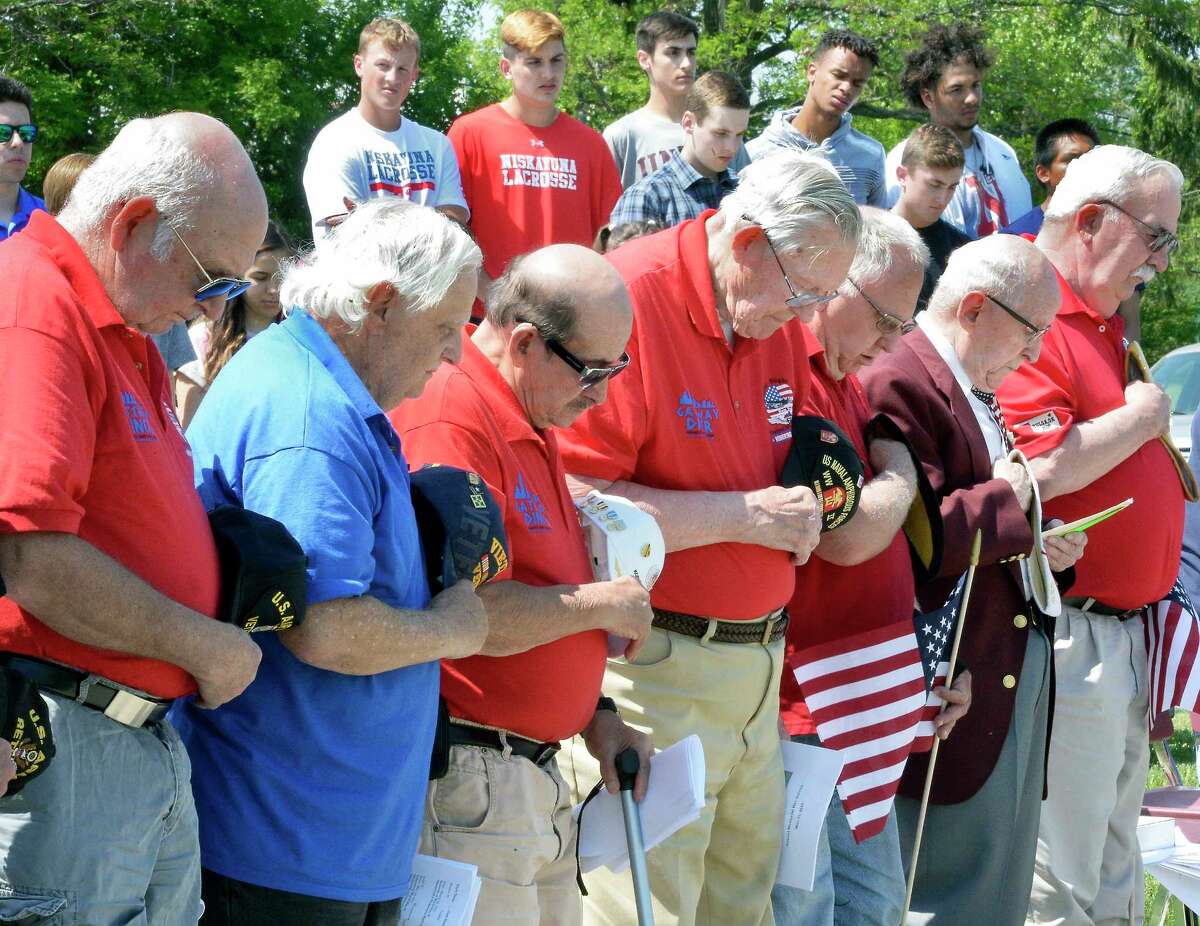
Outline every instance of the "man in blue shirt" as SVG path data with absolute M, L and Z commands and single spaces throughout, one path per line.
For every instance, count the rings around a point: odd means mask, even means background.
M 686 98 L 686 108 L 683 114 L 684 147 L 672 155 L 664 166 L 626 189 L 614 208 L 609 223 L 610 227 L 631 223 L 652 222 L 666 228 L 697 217 L 705 210 L 717 208 L 726 194 L 736 187 L 737 177 L 731 166 L 741 149 L 749 117 L 750 97 L 738 79 L 727 73 L 710 71 L 695 81 Z
M 30 164 L 37 127 L 31 122 L 32 96 L 25 84 L 0 73 L 0 242 L 24 228 L 33 212 L 44 207 L 43 200 L 29 193 L 21 185 Z
M 1087 122 L 1079 119 L 1067 118 L 1052 122 L 1043 127 L 1036 136 L 1034 154 L 1034 173 L 1039 184 L 1046 194 L 1042 203 L 1016 219 L 1002 229 L 1003 233 L 1037 235 L 1041 228 L 1046 210 L 1058 185 L 1064 177 L 1068 164 L 1100 143 L 1096 130 Z
M 282 521 L 308 554 L 308 612 L 304 624 L 287 632 L 257 636 L 264 653 L 259 675 L 244 696 L 213 712 L 186 703 L 173 716 L 191 754 L 200 826 L 206 926 L 295 923 L 319 926 L 385 926 L 397 923 L 419 837 L 437 712 L 439 660 L 476 654 L 487 636 L 487 617 L 468 579 L 430 599 L 404 456 L 383 410 L 419 394 L 442 361 L 457 361 L 476 286 L 481 253 L 461 228 L 432 209 L 389 197 L 362 205 L 334 230 L 317 254 L 287 270 L 280 293 L 288 317 L 240 350 L 211 389 L 189 429 L 198 488 L 206 505 L 239 504 Z

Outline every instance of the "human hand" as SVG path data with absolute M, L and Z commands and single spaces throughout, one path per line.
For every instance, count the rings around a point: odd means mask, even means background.
M 602 778 L 607 790 L 615 796 L 619 791 L 619 782 L 615 764 L 615 757 L 630 746 L 637 751 L 639 758 L 639 767 L 633 791 L 635 800 L 640 801 L 644 798 L 648 784 L 650 759 L 654 750 L 649 736 L 625 724 L 616 712 L 598 709 L 582 735 L 586 747 L 591 755 L 599 761 Z
M 447 634 L 446 648 L 442 658 L 453 659 L 463 658 L 477 654 L 483 647 L 488 637 L 489 623 L 486 608 L 476 593 L 471 580 L 463 579 L 434 596 L 430 604 L 430 610 L 437 613 L 439 626 L 444 627 Z
M 1028 510 L 1032 497 L 1032 483 L 1028 470 L 1020 464 L 1007 459 L 999 459 L 993 466 L 993 478 L 1005 479 L 1009 482 L 1022 510 Z
M 963 670 L 954 681 L 951 687 L 939 686 L 933 689 L 933 693 L 945 703 L 934 721 L 935 735 L 944 740 L 949 736 L 957 721 L 968 713 L 971 702 L 971 676 L 969 670 Z
M 5 795 L 10 784 L 15 780 L 17 772 L 17 767 L 12 757 L 10 749 L 3 748 L 4 744 L 0 744 L 0 798 Z
M 247 632 L 238 626 L 215 621 L 207 621 L 209 651 L 202 665 L 189 667 L 198 687 L 197 707 L 215 709 L 239 696 L 254 681 L 261 659 L 262 651 Z
M 1052 571 L 1057 572 L 1062 572 L 1074 565 L 1082 556 L 1087 543 L 1087 534 L 1082 531 L 1076 531 L 1065 535 L 1052 537 L 1044 537 L 1044 549 Z M 1052 519 L 1045 524 L 1048 529 L 1065 523 L 1060 519 Z
M 747 542 L 770 548 L 792 552 L 795 565 L 804 565 L 820 539 L 820 507 L 811 489 L 803 486 L 790 487 L 772 486 L 767 488 L 747 493 L 745 502 L 749 518 L 748 523 Z
M 1143 427 L 1143 433 L 1150 439 L 1169 432 L 1170 420 L 1170 400 L 1166 393 L 1158 384 L 1135 381 L 1127 385 L 1124 392 L 1127 405 L 1136 410 L 1139 422 Z
M 611 636 L 625 639 L 624 656 L 628 661 L 636 658 L 649 634 L 653 616 L 649 594 L 637 579 L 631 576 L 624 576 L 615 580 L 592 583 L 581 587 L 578 594 L 583 606 L 592 611 L 596 618 L 596 628 L 606 630 Z

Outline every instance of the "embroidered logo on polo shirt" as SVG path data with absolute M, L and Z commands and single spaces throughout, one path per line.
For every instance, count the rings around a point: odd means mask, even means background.
M 715 436 L 713 424 L 719 416 L 719 411 L 714 402 L 693 397 L 686 388 L 681 395 L 677 409 L 677 416 L 684 419 L 686 436 L 711 438 Z
M 130 425 L 134 440 L 139 442 L 154 441 L 159 440 L 153 429 L 149 413 L 134 394 L 128 391 L 122 390 L 121 397 Z
M 771 379 L 764 390 L 764 407 L 766 412 L 768 426 L 772 428 L 772 442 L 783 442 L 791 437 L 791 424 L 794 407 L 794 393 L 790 385 L 785 380 Z
M 1052 410 L 1043 414 L 1016 424 L 1015 428 L 1028 428 L 1035 433 L 1047 433 L 1059 429 L 1062 425 L 1055 412 Z
M 517 510 L 521 513 L 527 528 L 532 531 L 547 531 L 551 529 L 551 525 L 546 514 L 545 508 L 538 494 L 529 490 L 522 474 L 518 473 L 514 496 Z

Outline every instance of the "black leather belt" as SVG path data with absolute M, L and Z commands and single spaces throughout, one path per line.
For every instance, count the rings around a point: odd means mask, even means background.
M 1068 606 L 1088 613 L 1113 617 L 1123 621 L 1140 615 L 1145 606 L 1129 609 L 1118 608 L 1104 603 L 1091 598 L 1079 596 L 1072 596 L 1063 598 L 1063 603 Z
M 4 653 L 0 657 L 0 663 L 23 675 L 40 690 L 56 694 L 102 713 L 109 718 L 132 728 L 138 728 L 164 718 L 174 700 L 156 698 L 140 693 L 102 677 L 33 657 Z
M 502 735 L 499 731 L 461 724 L 451 719 L 449 726 L 449 741 L 451 745 L 467 745 L 481 747 L 503 752 L 506 742 L 511 753 L 527 759 L 540 767 L 550 762 L 561 748 L 559 743 L 543 743 L 507 732 Z
M 765 645 L 777 641 L 785 635 L 789 620 L 786 610 L 781 609 L 775 616 L 763 620 L 751 621 L 724 621 L 655 608 L 652 626 L 667 631 L 698 638 L 706 638 L 717 643 L 749 644 L 756 643 Z

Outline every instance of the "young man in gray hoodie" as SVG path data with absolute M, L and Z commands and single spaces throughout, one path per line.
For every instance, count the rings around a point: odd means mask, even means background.
M 776 112 L 764 133 L 746 145 L 746 149 L 753 161 L 781 150 L 817 151 L 832 163 L 859 205 L 885 206 L 886 199 L 884 171 L 885 149 L 878 141 L 852 128 L 850 110 L 861 95 L 879 59 L 877 49 L 869 40 L 849 30 L 837 29 L 826 32 L 821 38 L 807 67 L 808 89 L 802 106 Z

